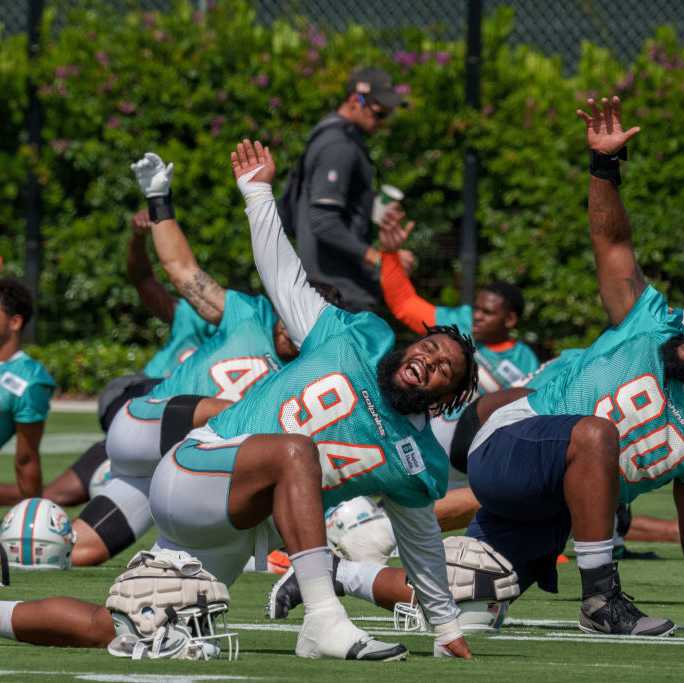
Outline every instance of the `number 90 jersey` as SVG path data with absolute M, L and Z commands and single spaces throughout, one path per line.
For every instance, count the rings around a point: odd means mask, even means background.
M 199 349 L 174 371 L 171 376 L 159 384 L 148 395 L 133 400 L 129 406 L 129 413 L 139 419 L 158 419 L 165 406 L 164 399 L 183 394 L 190 394 L 214 397 L 238 402 L 254 386 L 281 367 L 281 363 L 274 346 L 273 329 L 278 319 L 270 302 L 263 296 L 250 296 L 228 289 L 225 299 L 223 315 L 215 334 L 201 345 Z
M 642 493 L 662 486 L 674 478 L 684 478 L 684 388 L 681 382 L 673 380 L 665 383 L 661 346 L 668 339 L 683 332 L 681 309 L 670 309 L 665 298 L 649 285 L 621 324 L 608 329 L 589 347 L 572 361 L 554 378 L 528 397 L 531 407 L 539 414 L 573 414 L 594 415 L 609 419 L 617 427 L 620 438 L 620 501 L 629 502 Z
M 323 475 L 323 499 L 326 508 L 360 495 L 385 494 L 398 503 L 410 507 L 424 507 L 445 494 L 448 475 L 448 462 L 445 454 L 435 439 L 427 421 L 421 416 L 417 427 L 408 417 L 398 414 L 381 395 L 376 378 L 378 362 L 394 345 L 394 336 L 388 325 L 376 315 L 369 313 L 350 314 L 333 306 L 327 306 L 305 339 L 299 357 L 235 405 L 210 420 L 208 426 L 225 440 L 243 434 L 296 433 L 311 436 L 318 446 Z

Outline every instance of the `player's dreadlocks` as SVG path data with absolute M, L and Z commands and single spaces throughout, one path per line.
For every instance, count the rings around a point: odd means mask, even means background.
M 458 385 L 455 397 L 448 401 L 443 401 L 434 405 L 430 411 L 435 415 L 440 415 L 457 409 L 469 402 L 478 387 L 478 367 L 475 357 L 475 347 L 471 337 L 461 333 L 457 325 L 441 325 L 429 326 L 423 322 L 427 336 L 438 334 L 445 334 L 458 343 L 463 352 L 465 363 L 465 371 Z

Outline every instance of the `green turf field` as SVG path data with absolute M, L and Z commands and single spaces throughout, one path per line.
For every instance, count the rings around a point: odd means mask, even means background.
M 470 680 L 502 681 L 513 680 L 535 681 L 598 680 L 645 681 L 682 679 L 680 668 L 684 655 L 684 636 L 655 641 L 593 637 L 581 634 L 573 625 L 578 608 L 579 578 L 573 561 L 560 567 L 561 593 L 554 597 L 533 588 L 510 609 L 509 617 L 516 623 L 504 627 L 496 636 L 474 635 L 468 637 L 476 659 L 472 662 L 432 659 L 431 638 L 424 636 L 400 637 L 412 652 L 407 662 L 376 665 L 330 661 L 303 661 L 292 656 L 299 619 L 272 623 L 263 618 L 262 606 L 273 579 L 272 575 L 246 574 L 230 589 L 233 601 L 229 619 L 240 634 L 241 653 L 239 662 L 215 661 L 203 663 L 165 661 L 136 663 L 113 658 L 104 651 L 44 648 L 0 641 L 0 681 L 119 681 L 148 683 L 152 681 L 184 682 L 259 679 L 263 680 L 362 681 L 421 681 L 442 676 L 456 676 Z M 668 617 L 684 625 L 684 564 L 678 546 L 634 544 L 635 549 L 656 549 L 665 559 L 655 562 L 624 562 L 621 566 L 624 587 L 647 613 Z M 102 603 L 114 577 L 121 570 L 131 553 L 100 567 L 48 573 L 13 572 L 11 587 L 0 590 L 3 599 L 25 600 L 57 595 L 67 595 Z M 52 414 L 46 436 L 75 434 L 82 437 L 97 431 L 95 416 Z M 666 517 L 673 515 L 670 489 L 639 498 L 634 511 Z M 71 462 L 78 452 L 44 457 L 45 480 L 49 480 Z M 353 599 L 345 599 L 345 605 L 353 617 L 387 618 L 388 613 Z M 368 627 L 391 639 L 389 621 L 367 621 Z M 0 460 L 0 478 L 12 477 L 12 459 L 4 455 Z M 154 540 L 151 533 L 134 550 L 150 546 Z

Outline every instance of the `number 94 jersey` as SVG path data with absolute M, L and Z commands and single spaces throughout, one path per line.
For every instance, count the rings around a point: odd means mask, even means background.
M 237 402 L 249 391 L 268 376 L 281 367 L 282 362 L 277 355 L 274 345 L 273 329 L 278 319 L 270 302 L 263 296 L 251 296 L 229 289 L 226 294 L 222 319 L 215 334 L 201 345 L 199 349 L 174 371 L 171 376 L 159 384 L 148 394 L 131 402 L 128 410 L 133 417 L 143 420 L 159 419 L 166 405 L 165 399 L 184 394 L 190 394 L 214 397 Z
M 410 507 L 424 507 L 445 494 L 448 475 L 448 460 L 432 433 L 428 423 L 421 415 L 416 422 L 396 412 L 381 395 L 376 379 L 378 362 L 394 345 L 394 336 L 388 325 L 379 317 L 370 313 L 351 314 L 329 305 L 323 311 L 303 343 L 299 357 L 250 393 L 240 402 L 210 420 L 208 424 L 221 438 L 227 439 L 244 434 L 293 433 L 311 436 L 318 446 L 323 474 L 324 507 L 329 507 L 359 495 L 385 494 L 399 504 Z
M 589 347 L 576 357 L 554 378 L 529 397 L 530 406 L 539 414 L 575 414 L 594 415 L 609 419 L 617 427 L 620 438 L 620 500 L 628 503 L 641 493 L 660 487 L 675 478 L 684 478 L 684 386 L 677 380 L 665 381 L 661 345 L 669 339 L 684 332 L 682 309 L 669 309 L 666 299 L 649 285 L 621 324 L 607 330 Z

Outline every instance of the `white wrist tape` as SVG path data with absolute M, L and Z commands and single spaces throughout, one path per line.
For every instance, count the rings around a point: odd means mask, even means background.
M 435 637 L 433 649 L 433 655 L 436 657 L 453 657 L 454 655 L 447 649 L 446 645 L 462 637 L 463 635 L 457 618 L 447 623 L 433 626 L 433 630 Z
M 271 183 L 262 182 L 250 182 L 255 175 L 264 167 L 262 165 L 241 176 L 237 181 L 238 188 L 242 194 L 248 208 L 265 200 L 274 200 Z

